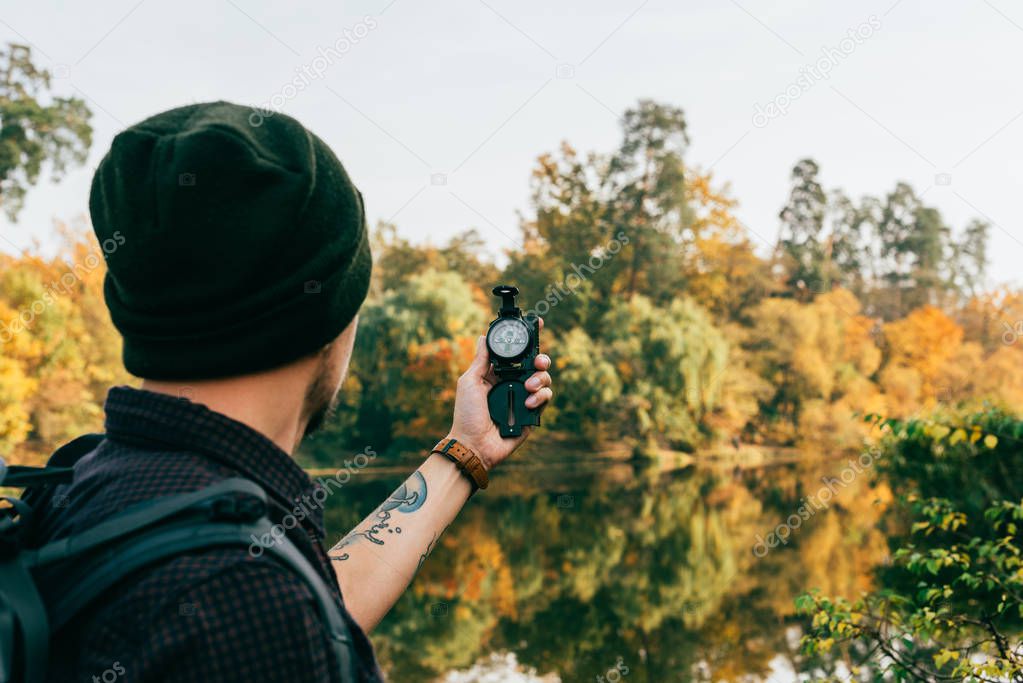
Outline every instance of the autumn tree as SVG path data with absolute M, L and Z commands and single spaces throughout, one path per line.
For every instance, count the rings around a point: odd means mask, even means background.
M 986 352 L 992 352 L 1003 347 L 1023 347 L 1023 291 L 1006 287 L 1000 287 L 972 296 L 956 312 L 956 320 L 964 330 L 964 340 L 978 342 Z
M 607 161 L 595 153 L 583 157 L 567 143 L 562 143 L 558 155 L 544 154 L 539 157 L 531 177 L 533 217 L 522 222 L 522 249 L 509 252 L 509 261 L 503 276 L 506 281 L 516 283 L 524 295 L 523 308 L 534 309 L 539 301 L 548 301 L 542 311 L 546 322 L 557 330 L 579 326 L 592 333 L 599 324 L 600 307 L 612 299 L 615 286 L 614 270 L 602 264 L 599 270 L 591 268 L 590 261 L 595 254 L 604 254 L 614 235 L 603 185 Z M 615 259 L 624 257 L 619 249 L 619 254 L 610 256 Z
M 359 316 L 358 337 L 348 377 L 342 391 L 337 415 L 322 437 L 308 447 L 311 457 L 319 459 L 334 441 L 371 446 L 382 453 L 402 436 L 419 436 L 419 428 L 447 429 L 443 421 L 449 419 L 455 381 L 475 352 L 475 341 L 486 327 L 486 311 L 480 302 L 484 296 L 476 286 L 470 286 L 457 272 L 427 268 L 398 280 L 393 287 L 374 295 L 364 303 Z
M 808 305 L 792 299 L 776 298 L 765 300 L 753 313 L 755 324 L 747 340 L 746 349 L 753 359 L 757 373 L 771 384 L 773 391 L 762 403 L 760 416 L 764 427 L 777 439 L 794 442 L 823 435 L 854 439 L 856 432 L 846 428 L 853 413 L 876 405 L 876 390 L 869 381 L 881 362 L 881 355 L 872 338 L 873 321 L 861 314 L 860 304 L 852 294 L 844 290 L 834 290 L 818 297 Z
M 550 314 L 551 324 L 579 324 L 591 335 L 599 328 L 601 312 L 615 299 L 641 293 L 659 304 L 671 301 L 684 287 L 683 254 L 692 240 L 692 216 L 685 188 L 684 155 L 689 142 L 683 110 L 644 99 L 634 108 L 627 110 L 622 119 L 622 140 L 613 153 L 582 155 L 565 142 L 557 155 L 542 154 L 532 176 L 533 217 L 523 221 L 523 251 L 511 254 L 505 277 L 523 284 L 537 301 L 551 294 L 557 301 Z
M 880 377 L 881 385 L 892 398 L 891 411 L 892 415 L 905 415 L 929 402 L 937 401 L 947 388 L 941 380 L 945 366 L 955 355 L 961 344 L 963 336 L 962 329 L 940 309 L 932 306 L 925 306 L 910 313 L 906 318 L 887 323 L 884 327 L 884 337 L 886 349 L 885 364 Z
M 81 230 L 65 230 L 60 237 L 65 241 L 58 255 L 49 258 L 32 251 L 17 257 L 0 254 L 0 441 L 6 453 L 13 452 L 16 461 L 38 462 L 61 443 L 88 431 L 96 431 L 101 427 L 103 398 L 110 385 L 129 381 L 120 359 L 121 341 L 110 320 L 103 299 L 103 279 L 105 272 L 103 248 Z
M 724 320 L 746 320 L 748 313 L 759 301 L 775 292 L 777 288 L 768 262 L 757 255 L 749 235 L 733 213 L 737 202 L 728 193 L 728 188 L 715 187 L 710 173 L 690 172 L 686 179 L 687 203 L 693 215 L 691 229 L 693 242 L 684 253 L 684 266 L 685 288 L 689 296 L 698 301 L 718 318 Z
M 411 278 L 427 270 L 437 273 L 448 271 L 458 272 L 465 280 L 483 288 L 489 283 L 497 284 L 498 269 L 486 253 L 486 245 L 479 233 L 472 229 L 453 235 L 443 244 L 415 244 L 398 233 L 397 226 L 381 221 L 372 233 L 372 247 L 374 258 L 372 289 L 375 294 L 400 287 Z

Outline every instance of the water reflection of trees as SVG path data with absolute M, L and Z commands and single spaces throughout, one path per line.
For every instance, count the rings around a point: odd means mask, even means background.
M 777 654 L 795 658 L 784 631 L 795 622 L 793 598 L 811 585 L 837 594 L 866 588 L 870 569 L 884 552 L 884 539 L 874 528 L 886 497 L 863 482 L 853 482 L 829 510 L 820 512 L 784 546 L 759 559 L 750 552 L 756 534 L 765 533 L 790 514 L 801 496 L 823 476 L 820 465 L 783 467 L 748 474 L 699 470 L 662 474 L 641 472 L 629 478 L 578 473 L 556 482 L 518 483 L 515 495 L 478 495 L 446 535 L 410 590 L 373 636 L 382 660 L 395 680 L 420 680 L 453 668 L 466 667 L 492 650 L 515 650 L 522 662 L 543 671 L 557 671 L 565 681 L 588 680 L 609 670 L 621 656 L 634 681 L 692 680 L 701 670 L 716 680 L 766 673 Z M 338 534 L 385 493 L 392 482 L 378 481 L 350 488 L 356 506 L 328 511 L 328 527 Z

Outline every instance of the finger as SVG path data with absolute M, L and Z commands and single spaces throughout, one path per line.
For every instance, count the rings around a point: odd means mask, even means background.
M 535 357 L 534 363 L 534 367 L 538 370 L 548 370 L 551 366 L 552 362 L 550 357 L 545 354 L 540 354 Z
M 537 318 L 538 322 L 539 330 L 543 331 L 542 330 L 544 326 L 544 322 L 543 318 L 538 316 Z
M 490 369 L 489 355 L 486 349 L 485 337 L 479 336 L 477 342 L 475 354 L 472 362 L 464 375 L 479 378 L 485 377 Z
M 547 371 L 534 373 L 525 383 L 526 388 L 531 392 L 534 392 L 543 387 L 547 387 L 551 386 L 551 376 Z
M 525 404 L 527 408 L 535 408 L 545 404 L 552 398 L 553 393 L 550 387 L 544 387 L 527 397 Z

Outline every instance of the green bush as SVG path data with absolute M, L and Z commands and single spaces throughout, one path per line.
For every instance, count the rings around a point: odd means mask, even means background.
M 878 574 L 880 588 L 854 601 L 811 593 L 800 597 L 797 607 L 811 619 L 810 630 L 803 639 L 804 651 L 810 658 L 807 667 L 817 673 L 834 673 L 839 660 L 860 680 L 910 680 L 1023 681 L 1023 642 L 1023 572 L 1021 526 L 1023 514 L 1017 476 L 1023 455 L 1019 447 L 1023 423 L 999 411 L 958 417 L 946 416 L 905 422 L 873 419 L 890 433 L 884 440 L 879 469 L 901 496 L 891 522 L 892 565 Z

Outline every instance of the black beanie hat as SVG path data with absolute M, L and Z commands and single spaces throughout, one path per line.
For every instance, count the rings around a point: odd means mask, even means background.
M 131 374 L 152 379 L 199 379 L 245 374 L 282 365 L 324 347 L 352 321 L 368 291 L 371 263 L 362 197 L 329 147 L 294 119 L 223 102 L 184 106 L 154 116 L 118 134 L 93 177 L 90 200 L 91 223 L 108 259 L 104 291 L 113 322 L 124 338 L 123 363 Z

